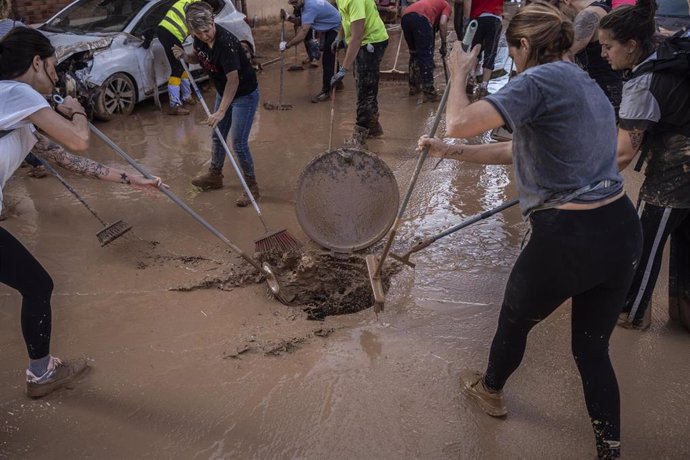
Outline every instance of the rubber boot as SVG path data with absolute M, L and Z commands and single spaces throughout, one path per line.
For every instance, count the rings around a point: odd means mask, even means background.
M 429 87 L 425 87 L 424 89 L 422 101 L 423 103 L 430 102 L 436 102 L 440 101 L 441 97 L 433 86 Z
M 220 169 L 211 166 L 207 172 L 196 177 L 191 182 L 194 186 L 199 187 L 203 191 L 222 188 L 223 184 L 223 175 Z
M 180 85 L 172 84 L 168 83 L 168 91 L 170 103 L 170 109 L 168 113 L 171 115 L 188 115 L 190 112 L 182 106 L 182 102 L 180 98 Z
M 384 133 L 383 129 L 381 125 L 378 120 L 380 116 L 376 115 L 369 124 L 368 129 L 367 138 L 377 138 L 383 135 Z
M 367 149 L 366 138 L 370 129 L 362 127 L 358 125 L 355 125 L 352 137 L 345 139 L 344 146 L 356 148 Z
M 245 181 L 248 185 L 249 189 L 255 200 L 259 200 L 260 196 L 260 192 L 255 177 L 245 176 Z M 251 205 L 251 200 L 248 194 L 244 190 L 236 201 L 236 206 L 241 207 L 245 207 Z

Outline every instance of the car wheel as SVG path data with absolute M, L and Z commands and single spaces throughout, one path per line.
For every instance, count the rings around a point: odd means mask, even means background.
M 123 73 L 116 73 L 107 79 L 98 91 L 95 99 L 94 114 L 96 118 L 105 121 L 112 119 L 116 115 L 127 115 L 131 114 L 137 101 L 136 87 L 131 77 Z

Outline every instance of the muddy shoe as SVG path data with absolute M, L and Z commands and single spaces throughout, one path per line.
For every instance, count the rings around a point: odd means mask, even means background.
M 352 136 L 344 140 L 344 146 L 347 147 L 366 149 L 367 147 L 366 142 L 366 138 L 368 134 L 369 130 L 365 128 L 355 125 L 354 130 Z
M 47 373 L 37 378 L 31 371 L 27 370 L 27 395 L 31 398 L 40 398 L 58 389 L 65 387 L 70 388 L 76 379 L 88 369 L 88 365 L 85 359 L 80 359 L 65 361 L 55 357 L 51 357 Z
M 215 168 L 211 167 L 207 173 L 199 175 L 191 181 L 193 185 L 202 189 L 202 190 L 217 189 L 222 188 L 223 184 L 222 178 L 224 177 L 221 171 Z
M 342 80 L 341 80 L 337 82 L 335 86 L 336 91 L 340 91 L 344 90 L 344 84 Z
M 376 122 L 372 123 L 372 124 L 369 128 L 367 135 L 368 138 L 376 138 L 381 137 L 384 133 L 383 129 L 381 125 L 377 120 Z
M 193 97 L 190 97 L 190 98 L 183 101 L 183 105 L 194 106 L 197 104 L 197 100 Z
M 312 103 L 316 103 L 328 101 L 330 97 L 329 93 L 326 92 L 322 92 L 312 98 L 311 101 Z
M 629 321 L 629 312 L 624 312 L 619 315 L 617 322 L 617 326 L 627 329 L 632 329 L 642 331 L 648 330 L 651 325 L 651 312 L 652 308 L 650 304 L 647 308 L 642 319 L 638 321 Z
M 597 460 L 612 460 L 620 458 L 620 453 L 621 443 L 618 441 L 610 441 L 606 440 L 601 444 L 597 443 Z
M 471 370 L 463 370 L 460 375 L 461 391 L 470 398 L 476 400 L 482 410 L 489 415 L 495 417 L 503 417 L 508 413 L 504 403 L 503 392 L 492 392 L 487 389 L 483 382 L 483 373 Z
M 169 108 L 168 114 L 171 115 L 175 116 L 182 115 L 189 115 L 190 111 L 182 106 L 182 104 L 178 104 Z
M 421 88 L 420 88 L 416 86 L 410 86 L 408 91 L 408 95 L 410 96 L 414 96 L 419 94 L 421 92 Z
M 46 169 L 44 165 L 37 165 L 39 166 L 32 167 L 27 174 L 28 176 L 40 179 L 46 177 L 47 173 Z
M 431 92 L 431 91 L 427 92 L 426 90 L 423 94 L 422 101 L 423 103 L 430 102 L 436 102 L 440 101 L 441 97 L 436 91 Z
M 245 207 L 251 205 L 251 200 L 248 194 L 244 191 L 236 201 L 236 206 L 241 207 Z M 247 182 L 250 190 L 255 200 L 257 200 L 260 198 L 260 194 L 257 182 L 251 183 Z

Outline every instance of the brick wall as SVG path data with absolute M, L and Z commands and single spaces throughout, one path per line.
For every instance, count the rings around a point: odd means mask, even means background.
M 23 20 L 26 24 L 38 23 L 43 22 L 49 18 L 73 0 L 13 0 L 13 10 L 15 18 Z

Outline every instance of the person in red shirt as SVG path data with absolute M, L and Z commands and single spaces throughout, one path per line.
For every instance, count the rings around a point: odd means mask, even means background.
M 503 0 L 464 0 L 464 7 L 465 18 L 469 18 L 469 20 L 477 20 L 478 26 L 472 43 L 472 47 L 478 44 L 481 44 L 482 65 L 483 71 L 482 80 L 479 93 L 481 98 L 488 94 L 488 85 L 494 66 L 498 42 L 500 37 L 502 26 Z
M 415 95 L 423 91 L 423 102 L 434 102 L 438 100 L 439 96 L 434 87 L 433 62 L 435 35 L 436 28 L 440 31 L 441 41 L 440 54 L 444 59 L 447 51 L 446 39 L 447 35 L 447 23 L 451 13 L 451 8 L 446 0 L 420 0 L 406 8 L 401 20 L 401 27 L 410 52 L 409 69 L 409 95 Z

